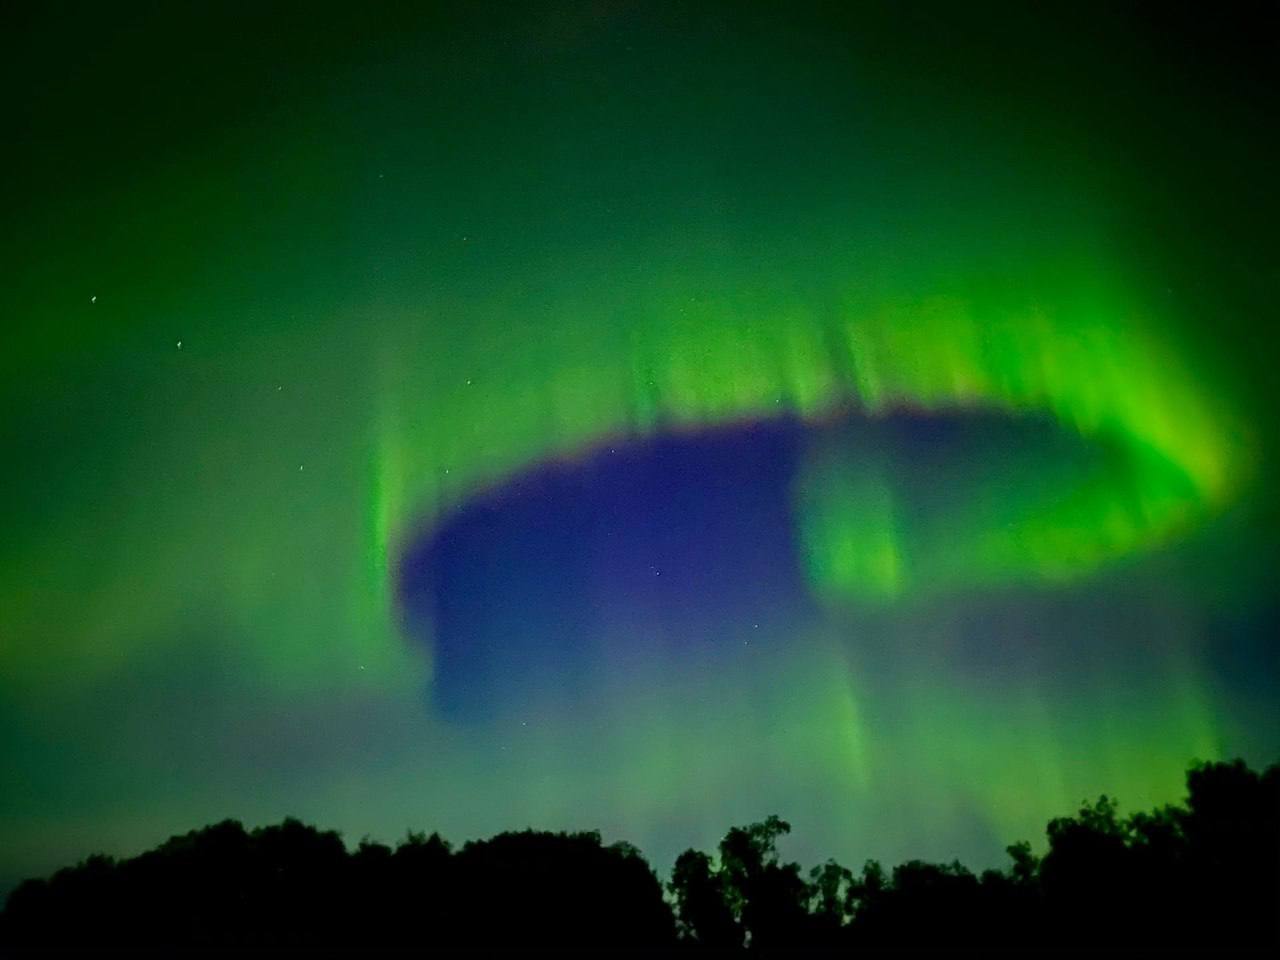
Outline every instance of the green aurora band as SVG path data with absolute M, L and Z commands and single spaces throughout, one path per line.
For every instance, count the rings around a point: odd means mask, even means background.
M 1069 581 L 1136 552 L 1160 546 L 1226 506 L 1250 475 L 1250 441 L 1242 421 L 1192 376 L 1177 346 L 1161 341 L 1146 311 L 1114 289 L 1089 297 L 1102 266 L 1086 264 L 1064 272 L 1058 283 L 1075 291 L 1064 303 L 1050 289 L 1019 301 L 1002 291 L 873 299 L 851 293 L 837 299 L 841 309 L 787 302 L 758 290 L 731 290 L 709 303 L 695 297 L 642 307 L 635 325 L 622 332 L 630 348 L 586 358 L 576 349 L 573 365 L 490 370 L 488 376 L 514 388 L 498 396 L 457 388 L 445 434 L 413 434 L 385 425 L 377 467 L 376 552 L 394 564 L 396 538 L 419 510 L 431 515 L 536 460 L 574 457 L 622 437 L 664 429 L 697 429 L 788 414 L 819 423 L 850 409 L 872 417 L 903 409 L 931 412 L 995 410 L 1019 417 L 1046 413 L 1059 425 L 1108 448 L 1112 461 L 1081 483 L 1033 483 L 976 499 L 938 539 L 918 543 L 905 521 L 894 517 L 892 481 L 854 457 L 819 455 L 797 491 L 809 567 L 816 588 L 856 598 L 894 598 L 914 588 L 932 590 L 1024 580 Z M 528 356 L 534 345 L 511 346 L 519 356 Z

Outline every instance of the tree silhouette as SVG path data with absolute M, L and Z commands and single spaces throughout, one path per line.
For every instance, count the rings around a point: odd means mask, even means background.
M 812 868 L 809 875 L 809 910 L 811 917 L 811 936 L 820 946 L 829 948 L 838 943 L 841 930 L 852 914 L 854 879 L 852 872 L 832 859 Z
M 727 831 L 714 856 L 691 848 L 678 857 L 665 890 L 638 850 L 627 843 L 604 844 L 598 833 L 511 832 L 454 848 L 437 834 L 410 833 L 395 848 L 366 838 L 349 853 L 338 834 L 291 820 L 250 831 L 230 819 L 171 839 L 140 856 L 120 861 L 100 855 L 17 887 L 0 916 L 0 954 L 15 955 L 52 951 L 186 954 L 195 951 L 219 954 L 392 950 L 406 954 L 464 950 L 491 953 L 668 951 L 773 954 L 812 950 L 868 955 L 903 950 L 999 952 L 1193 950 L 1203 954 L 1280 947 L 1280 766 L 1258 773 L 1239 761 L 1193 765 L 1187 776 L 1187 802 L 1122 817 L 1116 802 L 1105 796 L 1049 823 L 1042 858 L 1024 841 L 1008 846 L 1009 867 L 976 875 L 961 865 L 909 861 L 889 871 L 869 860 L 858 875 L 831 859 L 802 875 L 798 864 L 781 861 L 776 845 L 791 827 L 776 816 Z
M 669 888 L 674 898 L 681 931 L 685 938 L 700 946 L 719 951 L 736 949 L 742 946 L 743 936 L 729 903 L 721 875 L 714 869 L 711 857 L 700 851 L 690 849 L 681 854 L 675 862 Z

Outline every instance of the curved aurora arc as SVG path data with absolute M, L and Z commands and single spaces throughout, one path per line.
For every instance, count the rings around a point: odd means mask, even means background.
M 892 481 L 853 456 L 818 451 L 797 483 L 796 497 L 808 569 L 816 591 L 852 599 L 892 599 L 911 592 L 1025 581 L 1069 582 L 1118 559 L 1162 545 L 1223 508 L 1249 476 L 1249 448 L 1243 424 L 1192 377 L 1176 347 L 1160 337 L 1139 310 L 1119 296 L 1093 299 L 1075 295 L 1068 304 L 941 296 L 848 306 L 826 322 L 800 307 L 758 313 L 744 303 L 699 303 L 696 298 L 629 334 L 630 352 L 544 371 L 545 382 L 517 383 L 512 391 L 460 390 L 448 422 L 456 434 L 406 440 L 402 430 L 384 420 L 377 469 L 376 545 L 394 567 L 397 540 L 422 503 L 428 519 L 540 459 L 580 457 L 597 446 L 667 429 L 692 430 L 791 415 L 819 425 L 851 410 L 869 418 L 906 410 L 940 413 L 990 410 L 1018 417 L 1047 413 L 1060 426 L 1107 448 L 1111 465 L 1080 482 L 1043 484 L 998 504 L 982 503 L 939 538 L 913 544 L 907 522 L 894 519 Z
M 1252 473 L 1248 426 L 1190 370 L 1173 322 L 1149 311 L 1090 258 L 1054 259 L 1029 270 L 1012 261 L 1019 283 L 944 279 L 923 297 L 863 291 L 843 297 L 839 311 L 810 308 L 774 289 L 743 287 L 713 297 L 699 284 L 613 310 L 623 321 L 605 328 L 587 324 L 523 339 L 519 327 L 502 331 L 502 349 L 443 357 L 425 382 L 387 358 L 372 470 L 372 547 L 379 584 L 395 584 L 402 554 L 478 496 L 501 495 L 503 485 L 541 463 L 583 464 L 609 446 L 672 431 L 685 434 L 788 416 L 811 426 L 816 438 L 793 480 L 792 500 L 809 587 L 828 607 L 890 611 L 944 602 L 949 595 L 1038 585 L 1051 592 L 1176 541 L 1229 505 Z M 960 782 L 996 837 L 1033 832 L 1047 810 L 1066 809 L 1079 799 L 1078 742 L 1105 742 L 1106 779 L 1121 796 L 1174 797 L 1188 757 L 1217 755 L 1221 735 L 1191 663 L 1174 638 L 1171 653 L 1152 653 L 1149 676 L 1165 678 L 1160 692 L 1127 690 L 1123 681 L 1102 681 L 1103 709 L 1050 706 L 1027 687 L 997 710 L 919 680 L 905 681 L 912 702 L 931 705 L 913 719 L 917 750 L 950 743 L 951 760 L 927 760 L 928 777 Z M 1086 472 L 1054 476 L 1052 464 L 969 491 L 972 499 L 942 527 L 917 528 L 909 511 L 897 511 L 893 470 L 826 434 L 827 425 L 851 419 L 878 420 L 902 410 L 932 417 L 990 412 L 1081 438 L 1101 455 Z M 752 729 L 770 743 L 769 762 L 838 796 L 864 797 L 892 764 L 914 765 L 880 744 L 865 701 L 881 695 L 859 680 L 858 641 L 787 637 L 764 669 L 782 698 Z M 617 712 L 648 711 L 641 735 L 619 720 L 608 735 L 614 752 L 633 758 L 607 793 L 620 821 L 641 832 L 657 813 L 646 797 L 655 782 L 720 791 L 742 773 L 741 759 L 700 745 L 725 742 L 714 720 L 658 719 L 652 691 Z M 667 687 L 670 702 L 698 702 L 700 683 L 721 667 L 677 658 L 630 676 L 641 690 Z M 912 664 L 917 637 L 933 629 L 926 617 L 909 616 L 900 630 L 902 663 Z M 559 792 L 544 787 L 522 797 L 531 810 L 553 820 L 560 813 Z M 727 681 L 710 685 L 737 716 L 760 712 L 734 696 Z M 450 414 L 439 422 L 415 407 L 425 396 Z M 600 773 L 577 771 L 570 794 Z M 400 342 L 399 350 L 421 357 L 421 344 Z M 413 624 L 431 647 L 429 622 Z M 695 769 L 671 753 L 700 756 Z M 1021 782 L 1032 757 L 1035 783 Z M 560 752 L 544 744 L 544 760 Z

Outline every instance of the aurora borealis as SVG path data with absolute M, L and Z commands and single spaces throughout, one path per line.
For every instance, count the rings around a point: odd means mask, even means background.
M 291 813 L 360 838 L 424 827 L 461 838 L 522 826 L 593 829 L 638 843 L 662 870 L 684 845 L 708 846 L 731 824 L 779 812 L 793 822 L 798 855 L 996 861 L 1003 847 L 1102 791 L 1136 807 L 1175 799 L 1188 761 L 1240 755 L 1260 765 L 1280 754 L 1275 488 L 1274 67 L 1247 16 L 1206 24 L 1159 8 L 929 8 L 607 3 L 364 9 L 28 9 L 15 16 L 4 83 L 20 103 L 5 197 L 0 514 L 0 882 L 105 849 L 126 853 L 227 815 L 260 824 Z

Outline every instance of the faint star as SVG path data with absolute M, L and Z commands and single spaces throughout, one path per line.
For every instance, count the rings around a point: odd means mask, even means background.
M 96 303 L 96 299 L 97 299 L 96 295 L 94 295 L 90 297 L 91 303 Z
M 176 344 L 177 349 L 180 350 L 182 349 L 183 342 L 182 340 L 178 340 Z

